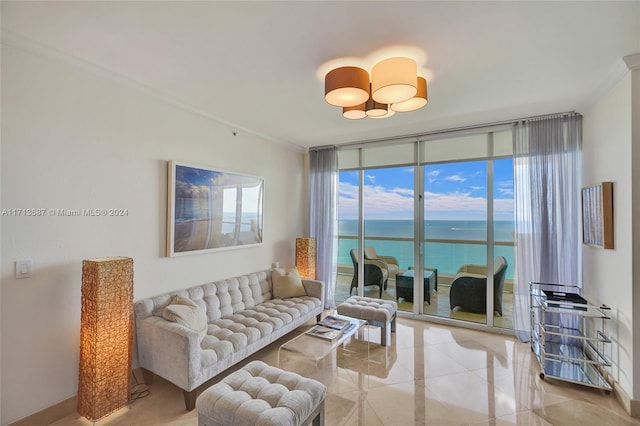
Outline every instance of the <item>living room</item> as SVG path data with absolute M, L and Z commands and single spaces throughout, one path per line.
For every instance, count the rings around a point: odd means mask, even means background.
M 398 6 L 395 2 L 313 3 L 199 3 L 188 8 L 173 3 L 114 3 L 2 2 L 2 80 L 1 209 L 46 209 L 42 218 L 3 214 L 1 222 L 1 399 L 2 425 L 9 424 L 69 400 L 77 394 L 82 260 L 107 256 L 127 256 L 134 259 L 134 299 L 138 299 L 269 268 L 274 261 L 290 267 L 294 262 L 296 237 L 309 235 L 308 147 L 354 143 L 575 110 L 582 115 L 582 185 L 614 181 L 615 250 L 584 246 L 582 257 L 583 289 L 590 302 L 611 305 L 612 366 L 608 369 L 624 409 L 636 418 L 640 412 L 640 353 L 634 349 L 640 338 L 637 286 L 640 281 L 640 187 L 634 182 L 640 182 L 640 62 L 640 2 L 617 2 L 521 4 L 484 4 L 415 2 Z M 265 181 L 264 238 L 262 245 L 190 256 L 167 257 L 167 161 L 176 160 L 263 177 Z M 322 63 L 340 56 L 366 56 L 375 50 L 401 42 L 424 48 L 433 73 L 428 106 L 419 111 L 382 120 L 347 121 L 323 99 L 323 82 L 315 75 Z M 528 30 L 526 41 L 534 39 L 537 19 L 547 19 L 547 33 L 562 37 L 556 43 L 576 46 L 525 45 L 521 56 L 506 39 L 519 37 L 518 26 Z M 479 61 L 488 72 L 461 85 L 439 86 L 445 74 L 457 74 Z M 431 46 L 425 34 L 413 40 L 406 28 L 424 25 L 448 42 Z M 64 214 L 79 209 L 116 209 L 127 213 L 119 216 L 77 216 Z M 528 68 L 546 48 L 553 53 L 543 58 L 548 72 L 531 79 Z M 192 46 L 189 29 L 212 27 L 198 46 L 210 44 L 208 52 Z M 31 278 L 15 279 L 15 261 L 32 259 Z M 241 89 L 240 81 L 256 79 L 266 92 L 251 93 Z M 377 19 L 385 23 L 375 39 L 366 41 L 369 26 Z M 491 23 L 481 34 L 467 31 L 474 19 Z M 519 75 L 508 87 L 500 85 L 504 75 Z M 272 77 L 290 67 L 298 74 Z M 200 86 L 201 79 L 215 80 L 216 86 Z M 494 100 L 491 91 L 513 94 Z M 586 74 L 588 86 L 572 86 L 572 80 L 583 82 Z M 595 65 L 585 58 L 592 56 L 606 61 Z M 492 76 L 493 60 L 502 72 Z M 211 56 L 204 64 L 195 59 Z M 529 56 L 526 62 L 510 60 Z

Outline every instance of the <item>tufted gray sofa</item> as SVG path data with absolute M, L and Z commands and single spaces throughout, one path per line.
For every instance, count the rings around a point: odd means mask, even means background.
M 324 304 L 324 283 L 316 280 L 302 280 L 307 296 L 284 299 L 273 299 L 272 292 L 271 270 L 267 270 L 172 292 L 136 301 L 134 305 L 135 325 L 139 365 L 142 369 L 145 383 L 150 384 L 155 373 L 183 389 L 187 411 L 194 409 L 198 387 L 233 365 L 315 317 L 319 320 Z M 175 295 L 186 296 L 206 311 L 208 323 L 207 335 L 201 340 L 197 331 L 163 318 L 163 311 Z

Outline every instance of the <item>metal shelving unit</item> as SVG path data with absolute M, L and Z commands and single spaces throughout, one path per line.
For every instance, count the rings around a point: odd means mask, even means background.
M 612 365 L 605 355 L 605 346 L 611 342 L 607 335 L 606 325 L 610 318 L 606 313 L 610 308 L 604 305 L 599 307 L 591 304 L 580 296 L 580 290 L 577 286 L 530 282 L 529 286 L 531 327 L 531 349 L 536 355 L 542 370 L 539 376 L 543 379 L 547 376 L 552 378 L 611 391 L 612 387 L 603 376 L 603 368 Z

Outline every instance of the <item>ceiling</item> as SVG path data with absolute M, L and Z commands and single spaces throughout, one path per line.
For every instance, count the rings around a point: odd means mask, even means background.
M 19 2 L 1 1 L 3 37 L 50 49 L 141 86 L 145 89 L 228 125 L 235 131 L 252 133 L 283 143 L 306 147 L 363 141 L 574 110 L 581 112 L 620 76 L 624 66 L 621 57 L 640 52 L 640 1 L 618 2 L 401 2 L 395 1 L 301 2 L 151 2 Z M 419 111 L 398 114 L 388 119 L 345 120 L 339 109 L 325 103 L 323 77 L 328 61 L 351 56 L 356 64 L 371 65 L 381 51 L 395 55 L 408 53 L 419 61 L 419 68 L 428 76 L 429 104 Z

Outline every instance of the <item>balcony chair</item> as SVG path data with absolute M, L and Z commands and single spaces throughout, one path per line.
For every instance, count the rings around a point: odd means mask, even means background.
M 388 279 L 388 270 L 385 261 L 375 259 L 371 260 L 364 260 L 364 286 L 376 285 L 379 286 L 379 298 L 382 298 L 382 291 Z M 350 296 L 353 289 L 358 287 L 358 254 L 356 249 L 351 249 L 350 254 L 353 264 L 354 272 L 350 289 Z
M 450 287 L 450 308 L 453 310 L 456 306 L 460 307 L 464 310 L 477 313 L 486 313 L 486 307 L 487 269 L 485 265 L 477 265 L 467 264 L 460 267 Z M 505 276 L 507 266 L 507 260 L 502 256 L 497 256 L 494 261 L 494 311 L 503 316 L 502 302 Z
M 378 260 L 383 262 L 386 266 L 388 277 L 395 277 L 399 272 L 399 263 L 396 257 L 390 256 L 384 256 L 378 255 L 374 247 L 370 246 L 365 246 L 364 250 L 364 254 L 365 260 Z M 385 280 L 384 285 L 384 289 L 388 288 L 387 287 L 387 280 Z

